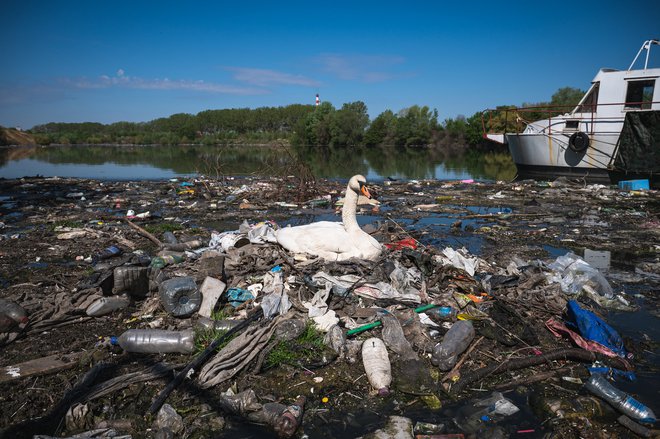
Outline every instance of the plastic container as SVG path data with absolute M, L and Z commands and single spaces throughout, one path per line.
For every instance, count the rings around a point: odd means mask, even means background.
M 378 338 L 369 338 L 363 342 L 362 349 L 362 359 L 366 374 L 371 385 L 378 390 L 379 395 L 386 396 L 389 394 L 389 387 L 392 381 L 391 366 L 388 353 L 384 342 Z
M 164 281 L 160 284 L 159 289 L 160 299 L 162 304 L 166 311 L 176 317 L 186 317 L 199 310 L 202 300 L 202 295 L 192 277 L 179 277 Z
M 127 293 L 137 297 L 145 297 L 149 291 L 149 287 L 148 268 L 139 266 L 122 266 L 114 268 L 113 275 L 114 277 L 113 294 Z
M 113 296 L 109 297 L 103 297 L 97 300 L 87 307 L 86 314 L 93 317 L 102 316 L 111 313 L 116 310 L 126 308 L 130 303 L 129 299 L 125 297 L 121 296 Z
M 0 298 L 0 332 L 8 331 L 22 323 L 27 323 L 28 319 L 26 311 L 18 304 Z
M 194 333 L 192 329 L 181 331 L 171 331 L 155 329 L 131 329 L 126 331 L 118 337 L 111 337 L 111 344 L 118 345 L 127 352 L 138 353 L 192 353 L 194 349 Z
M 601 374 L 593 374 L 585 384 L 585 388 L 595 395 L 605 400 L 622 413 L 635 420 L 645 423 L 655 423 L 656 417 L 652 410 L 625 392 L 615 387 Z
M 173 255 L 165 255 L 163 256 L 159 256 L 152 258 L 150 266 L 154 268 L 163 268 L 168 265 L 179 263 L 184 261 L 185 259 L 184 257 Z
M 458 356 L 465 351 L 475 336 L 475 332 L 471 321 L 467 320 L 455 322 L 444 337 L 442 341 L 435 346 L 433 351 L 431 360 L 433 365 L 437 366 L 441 371 L 448 371 L 456 364 Z
M 649 179 L 641 179 L 639 180 L 632 180 L 618 181 L 618 185 L 620 189 L 629 191 L 634 190 L 649 190 Z

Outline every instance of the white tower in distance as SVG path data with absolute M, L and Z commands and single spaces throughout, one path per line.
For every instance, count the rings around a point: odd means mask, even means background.
M 318 92 L 316 95 L 315 104 L 317 106 L 321 105 L 320 104 L 320 100 Z

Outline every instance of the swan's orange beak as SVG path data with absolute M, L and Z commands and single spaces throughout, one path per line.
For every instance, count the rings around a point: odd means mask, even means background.
M 370 199 L 372 198 L 366 185 L 362 184 L 360 186 L 360 192 L 366 197 Z

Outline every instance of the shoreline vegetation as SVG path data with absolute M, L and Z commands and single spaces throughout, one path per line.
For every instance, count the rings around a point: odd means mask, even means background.
M 359 100 L 336 108 L 328 101 L 317 106 L 296 104 L 280 107 L 272 107 L 207 110 L 195 114 L 180 113 L 146 122 L 120 122 L 105 124 L 95 122 L 67 123 L 53 122 L 34 126 L 28 130 L 0 127 L 0 146 L 59 145 L 121 145 L 232 145 L 292 146 L 296 151 L 330 150 L 381 147 L 432 149 L 456 152 L 472 149 L 483 150 L 498 150 L 498 146 L 483 139 L 482 111 L 468 117 L 461 115 L 438 122 L 438 111 L 425 106 L 414 105 L 395 113 L 388 109 L 370 121 L 366 105 Z M 527 107 L 550 105 L 558 108 L 577 104 L 584 93 L 580 90 L 566 87 L 558 90 L 549 103 L 522 104 Z M 513 106 L 500 106 L 490 114 L 488 129 L 500 131 L 512 121 L 504 120 L 504 110 Z M 539 118 L 548 114 L 538 114 Z

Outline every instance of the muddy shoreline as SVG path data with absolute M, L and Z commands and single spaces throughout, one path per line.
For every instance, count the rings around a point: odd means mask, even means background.
M 143 297 L 133 297 L 129 307 L 98 318 L 84 314 L 92 294 L 105 295 L 94 256 L 112 245 L 122 248 L 121 264 L 141 264 L 140 259 L 155 257 L 160 248 L 144 231 L 158 238 L 171 230 L 181 243 L 195 238 L 207 243 L 213 232 L 234 231 L 246 220 L 250 225 L 270 220 L 279 226 L 340 219 L 336 205 L 346 182 L 320 179 L 311 186 L 295 178 L 241 178 L 119 182 L 58 178 L 0 179 L 0 298 L 20 304 L 27 310 L 31 323 L 2 336 L 1 367 L 51 357 L 64 363 L 61 370 L 0 382 L 0 437 L 32 437 L 36 434 L 64 437 L 96 428 L 109 428 L 136 438 L 152 438 L 164 432 L 146 413 L 154 398 L 195 354 L 132 355 L 98 343 L 104 338 L 135 327 L 185 328 L 194 326 L 194 318 L 178 319 L 164 311 L 153 288 Z M 192 259 L 163 268 L 164 277 L 192 276 L 200 285 L 207 275 L 223 278 L 229 288 L 255 283 L 276 264 L 288 275 L 310 275 L 319 270 L 377 276 L 387 260 L 422 269 L 431 302 L 442 302 L 448 291 L 482 293 L 484 274 L 503 275 L 509 266 L 528 267 L 539 261 L 548 264 L 569 250 L 582 257 L 586 249 L 609 254 L 607 277 L 614 291 L 632 306 L 625 313 L 635 319 L 642 307 L 647 324 L 657 326 L 660 283 L 660 194 L 656 191 L 633 192 L 564 179 L 549 183 L 528 181 L 499 183 L 424 181 L 388 181 L 370 185 L 381 204 L 360 206 L 359 222 L 384 244 L 414 237 L 418 249 L 390 250 L 378 264 L 361 263 L 327 264 L 297 261 L 267 245 L 255 245 L 255 252 L 224 259 L 224 268 Z M 389 415 L 398 415 L 445 426 L 445 433 L 462 432 L 468 437 L 498 437 L 499 429 L 514 438 L 517 431 L 531 431 L 524 437 L 631 437 L 631 432 L 618 424 L 613 413 L 596 416 L 563 406 L 564 418 L 548 410 L 548 400 L 569 401 L 589 395 L 576 382 L 589 376 L 582 362 L 560 360 L 500 375 L 487 376 L 454 395 L 430 362 L 429 351 L 447 329 L 441 326 L 432 335 L 423 325 L 417 334 L 406 334 L 426 371 L 418 381 L 398 379 L 406 374 L 393 356 L 393 391 L 386 399 L 375 394 L 364 374 L 361 360 L 307 358 L 278 367 L 255 367 L 258 358 L 226 382 L 206 389 L 190 378 L 166 399 L 181 417 L 183 425 L 175 437 L 277 437 L 271 428 L 260 426 L 241 415 L 223 410 L 223 392 L 253 390 L 260 404 L 279 403 L 289 407 L 300 394 L 306 397 L 304 417 L 295 437 L 358 437 L 383 427 Z M 498 302 L 516 310 L 538 340 L 536 344 L 492 338 L 476 317 L 478 345 L 464 358 L 460 376 L 496 362 L 529 354 L 532 345 L 543 351 L 574 347 L 568 340 L 555 338 L 543 324 L 550 317 L 561 318 L 568 296 L 555 284 L 548 284 L 538 268 L 521 270 L 514 281 L 494 287 L 485 301 Z M 657 413 L 658 341 L 656 329 L 631 328 L 625 338 L 640 380 L 632 390 Z M 474 397 L 486 397 L 499 385 L 522 410 L 519 414 L 500 422 L 462 429 L 450 422 L 465 415 L 463 407 Z M 363 311 L 373 306 L 387 309 L 401 320 L 412 306 L 393 300 L 373 300 L 352 296 L 330 298 L 330 308 L 362 325 L 373 321 L 376 313 Z M 486 263 L 471 277 L 434 262 L 446 247 L 466 250 Z M 312 297 L 310 290 L 298 285 L 290 290 L 297 318 L 305 319 L 300 302 Z M 580 303 L 605 318 L 623 313 L 583 296 Z M 523 380 L 548 369 L 560 371 L 536 383 Z M 102 390 L 102 384 L 130 376 L 136 381 Z M 519 335 L 523 327 L 511 320 L 508 331 Z M 381 336 L 378 328 L 357 337 Z

